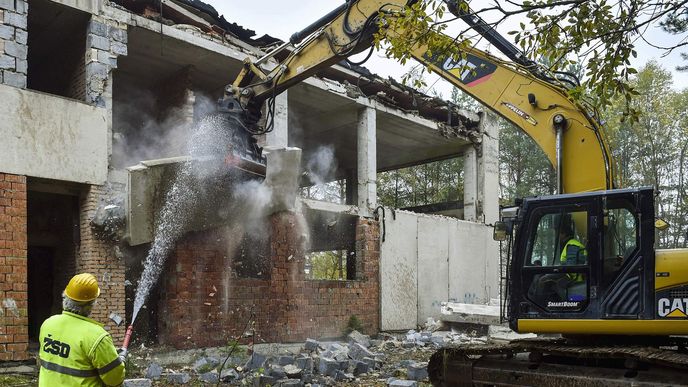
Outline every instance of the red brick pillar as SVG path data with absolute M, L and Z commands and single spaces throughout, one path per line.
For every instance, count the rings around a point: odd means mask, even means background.
M 364 327 L 364 331 L 368 334 L 376 334 L 379 330 L 380 311 L 379 292 L 380 233 L 380 225 L 377 221 L 367 218 L 359 218 L 356 228 L 356 259 L 357 279 L 362 281 L 362 296 L 355 302 Z
M 81 240 L 77 265 L 77 272 L 88 272 L 96 276 L 101 290 L 100 295 L 90 317 L 105 324 L 105 329 L 110 332 L 116 345 L 120 345 L 124 337 L 125 323 L 118 327 L 109 318 L 110 314 L 114 313 L 124 318 L 125 314 L 125 267 L 124 260 L 116 257 L 114 253 L 115 242 L 103 238 L 92 228 L 91 223 L 96 211 L 99 199 L 103 192 L 103 186 L 92 185 L 80 201 L 80 232 Z
M 305 322 L 305 298 L 303 292 L 305 276 L 303 269 L 304 254 L 301 236 L 307 230 L 301 229 L 304 225 L 297 214 L 285 211 L 271 215 L 271 260 L 272 264 L 270 280 L 271 295 L 270 300 L 270 319 L 272 323 L 271 330 L 276 341 L 299 341 L 303 339 L 301 332 L 302 326 Z
M 28 359 L 27 348 L 28 344 L 27 247 L 27 210 L 26 177 L 0 173 L 0 361 Z

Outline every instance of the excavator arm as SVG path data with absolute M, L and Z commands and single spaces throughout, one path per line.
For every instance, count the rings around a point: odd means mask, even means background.
M 433 71 L 524 131 L 539 145 L 557 171 L 559 193 L 587 192 L 614 188 L 614 175 L 609 148 L 592 109 L 572 99 L 568 93 L 566 84 L 535 63 L 526 59 L 524 55 L 466 7 L 455 0 L 447 0 L 450 11 L 461 18 L 507 56 L 511 61 L 500 59 L 474 47 L 461 51 L 459 55 L 437 54 L 429 55 L 428 46 L 416 45 L 412 51 L 412 56 Z M 224 98 L 220 101 L 221 110 L 241 115 L 247 132 L 258 135 L 270 129 L 270 119 L 276 95 L 321 70 L 370 47 L 373 43 L 373 35 L 378 31 L 380 17 L 391 18 L 405 7 L 414 4 L 415 0 L 350 0 L 295 35 L 290 40 L 255 62 L 246 61 L 242 70 L 234 82 L 226 88 Z M 267 101 L 267 123 L 260 129 L 257 124 L 262 105 Z M 403 35 L 404 31 L 388 28 L 381 30 L 384 36 Z M 276 66 L 268 67 L 279 56 L 283 57 Z M 449 36 L 439 36 L 446 41 L 454 41 Z

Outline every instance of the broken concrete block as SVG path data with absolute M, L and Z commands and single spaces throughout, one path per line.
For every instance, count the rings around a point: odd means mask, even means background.
M 189 374 L 185 373 L 176 373 L 172 374 L 167 374 L 165 378 L 166 378 L 167 382 L 171 384 L 178 384 L 182 385 L 190 382 L 191 378 Z
M 350 381 L 354 379 L 354 377 L 352 374 L 344 372 L 344 371 L 339 370 L 335 373 L 334 380 L 338 382 L 343 382 Z
M 356 376 L 367 373 L 371 370 L 370 364 L 362 361 L 354 361 L 353 371 L 353 375 Z
M 347 335 L 347 340 L 348 338 L 349 343 L 357 343 L 361 345 L 366 348 L 369 348 L 371 345 L 371 341 L 370 337 L 359 332 L 355 330 L 352 331 L 352 332 Z
M 349 348 L 349 356 L 354 359 L 357 360 L 361 361 L 366 357 L 374 357 L 375 355 L 374 353 L 370 352 L 367 348 L 362 345 L 358 343 L 353 343 Z
M 211 372 L 207 372 L 199 375 L 199 380 L 206 383 L 217 383 L 219 380 L 219 376 L 216 370 Z
M 197 372 L 204 372 L 209 371 L 215 368 L 220 364 L 220 360 L 216 358 L 210 357 L 203 357 L 194 362 L 193 369 Z
M 302 369 L 292 364 L 284 365 L 283 369 L 287 377 L 291 379 L 300 379 L 301 375 L 304 371 Z
M 414 362 L 409 364 L 407 370 L 407 379 L 412 380 L 419 381 L 424 380 L 428 378 L 427 364 Z
M 267 360 L 266 356 L 256 352 L 254 352 L 244 367 L 245 369 L 252 370 L 264 367 Z
M 230 382 L 239 379 L 239 375 L 236 370 L 229 368 L 231 369 L 223 369 L 220 375 L 220 380 L 223 382 Z
M 320 346 L 320 343 L 316 340 L 308 338 L 305 343 L 304 345 L 304 349 L 307 351 L 313 351 L 317 350 Z
M 298 368 L 302 369 L 304 373 L 309 373 L 309 374 L 313 372 L 313 359 L 309 357 L 300 357 L 296 359 L 295 358 L 295 363 Z
M 266 374 L 277 379 L 282 379 L 286 377 L 287 375 L 282 366 L 278 365 L 271 365 L 269 369 L 266 372 Z
M 337 360 L 337 361 L 339 364 L 339 369 L 342 370 L 347 371 L 349 367 L 350 364 L 349 360 Z
M 318 370 L 321 375 L 329 376 L 333 376 L 339 369 L 339 363 L 335 360 L 330 358 L 320 357 L 318 365 Z
M 275 386 L 303 386 L 303 384 L 300 380 L 292 379 L 284 379 L 282 380 L 278 380 Z
M 294 363 L 294 357 L 292 356 L 286 355 L 279 356 L 278 363 L 281 366 L 289 365 Z
M 418 385 L 417 381 L 405 380 L 396 379 L 390 378 L 393 380 L 388 380 L 388 386 L 391 387 L 417 387 Z
M 380 362 L 376 359 L 372 357 L 364 357 L 361 361 L 367 364 L 371 370 L 374 369 L 380 368 Z
M 141 379 L 125 379 L 122 385 L 122 387 L 151 387 L 153 382 L 149 379 L 145 379 L 139 378 Z
M 162 373 L 162 368 L 159 364 L 155 363 L 151 363 L 146 370 L 145 375 L 146 379 L 155 379 L 153 380 L 160 378 L 160 377 Z
M 302 373 L 301 379 L 300 379 L 303 384 L 309 384 L 313 383 L 314 375 L 309 373 Z
M 274 386 L 276 381 L 276 379 L 270 376 L 263 375 L 259 375 L 261 376 L 254 378 L 254 387 L 259 387 Z

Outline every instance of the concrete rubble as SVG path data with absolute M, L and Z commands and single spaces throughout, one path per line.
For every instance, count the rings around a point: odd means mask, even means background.
M 256 344 L 251 355 L 244 346 L 230 354 L 228 348 L 211 348 L 186 351 L 175 351 L 175 355 L 150 353 L 140 355 L 134 350 L 134 360 L 145 373 L 145 378 L 132 380 L 128 385 L 137 386 L 156 377 L 168 384 L 191 384 L 195 385 L 212 384 L 256 386 L 306 386 L 359 385 L 415 386 L 429 384 L 427 367 L 430 356 L 441 347 L 460 344 L 477 344 L 521 338 L 503 326 L 495 326 L 487 329 L 488 335 L 484 337 L 478 333 L 481 329 L 440 330 L 441 324 L 432 320 L 421 330 L 411 330 L 402 334 L 380 334 L 374 339 L 355 330 L 340 341 L 321 342 L 310 338 L 304 344 Z

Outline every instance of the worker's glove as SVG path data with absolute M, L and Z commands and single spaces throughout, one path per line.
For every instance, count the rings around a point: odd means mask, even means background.
M 124 364 L 126 361 L 126 359 L 128 354 L 128 350 L 125 348 L 121 348 L 117 350 L 119 358 Z

